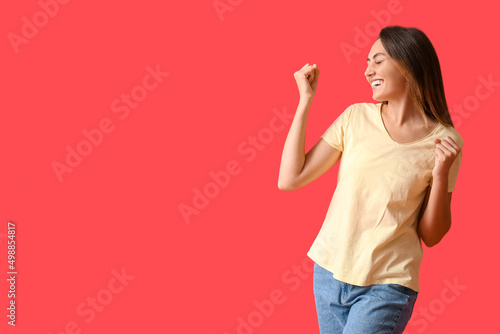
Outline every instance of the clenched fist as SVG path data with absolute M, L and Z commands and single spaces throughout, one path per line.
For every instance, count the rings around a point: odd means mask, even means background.
M 454 140 L 449 136 L 445 138 L 440 139 L 436 138 L 434 139 L 435 147 L 435 165 L 433 171 L 432 170 L 433 177 L 447 177 L 450 169 L 453 163 L 459 154 L 461 150 Z
M 319 74 L 319 70 L 316 64 L 311 65 L 307 63 L 298 71 L 294 73 L 294 76 L 299 90 L 300 98 L 313 98 L 316 92 Z

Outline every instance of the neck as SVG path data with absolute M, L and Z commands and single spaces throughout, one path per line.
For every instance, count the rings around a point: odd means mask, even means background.
M 408 98 L 404 98 L 399 100 L 390 100 L 385 107 L 386 111 L 385 115 L 390 122 L 397 126 L 412 125 L 417 124 L 421 124 L 422 120 L 422 117 L 418 110 L 417 106 L 413 103 Z

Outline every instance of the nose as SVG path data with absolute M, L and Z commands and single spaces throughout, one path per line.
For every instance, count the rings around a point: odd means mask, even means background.
M 369 64 L 368 64 L 364 74 L 367 79 L 371 76 L 373 75 L 373 70 L 371 65 Z

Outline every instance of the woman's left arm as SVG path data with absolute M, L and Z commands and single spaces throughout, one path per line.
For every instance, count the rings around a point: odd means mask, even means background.
M 418 233 L 427 247 L 431 247 L 438 244 L 451 227 L 451 203 L 452 193 L 448 191 L 448 177 L 451 166 L 457 157 L 461 150 L 452 138 L 448 137 L 441 139 L 434 139 L 436 145 L 435 152 L 435 165 L 432 173 L 433 177 L 433 185 L 428 187 L 422 207 L 417 228 Z

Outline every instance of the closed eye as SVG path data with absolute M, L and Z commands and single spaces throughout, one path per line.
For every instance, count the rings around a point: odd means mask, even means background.
M 378 62 L 374 63 L 376 64 L 380 64 L 382 61 Z

